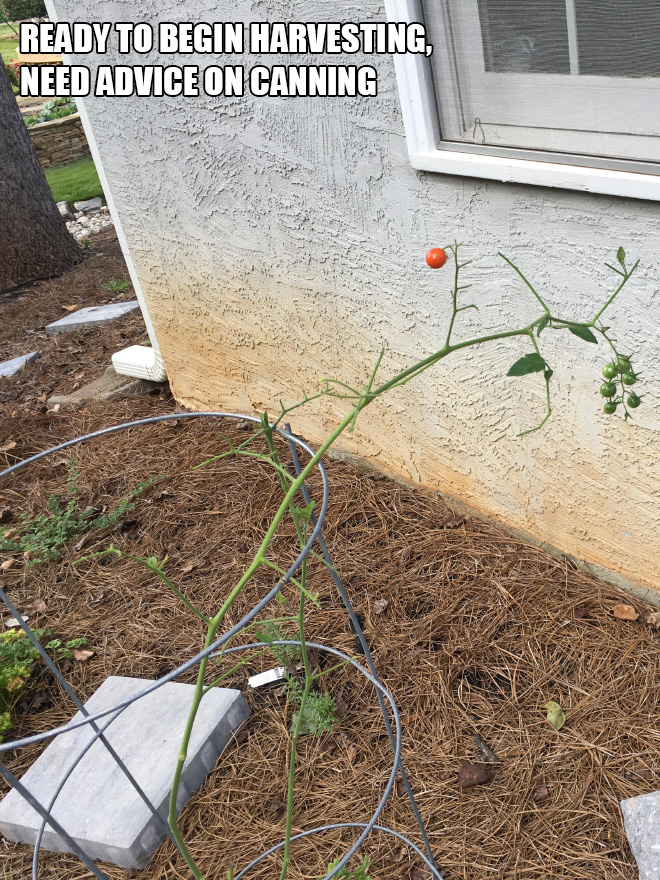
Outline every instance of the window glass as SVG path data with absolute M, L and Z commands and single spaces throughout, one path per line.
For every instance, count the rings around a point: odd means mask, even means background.
M 479 0 L 479 11 L 485 69 L 490 72 L 539 72 L 561 74 L 570 74 L 570 64 L 565 0 Z

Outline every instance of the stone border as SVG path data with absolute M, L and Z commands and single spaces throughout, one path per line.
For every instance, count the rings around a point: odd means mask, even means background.
M 83 128 L 79 112 L 69 116 L 28 127 L 28 131 L 38 158 L 43 168 L 61 165 L 89 154 L 91 152 Z

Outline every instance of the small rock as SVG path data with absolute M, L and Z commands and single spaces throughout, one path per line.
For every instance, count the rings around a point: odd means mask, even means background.
M 74 220 L 74 215 L 73 210 L 68 202 L 64 201 L 57 202 L 57 206 L 61 215 L 65 221 L 70 221 Z
M 89 225 L 90 221 L 90 218 L 84 215 L 80 218 L 79 223 L 79 225 L 84 227 Z
M 83 212 L 77 211 L 74 214 L 74 216 L 75 220 L 79 220 L 80 218 L 84 216 Z

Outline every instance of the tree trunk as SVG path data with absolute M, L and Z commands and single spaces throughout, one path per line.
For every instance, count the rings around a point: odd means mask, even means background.
M 70 234 L 53 198 L 24 122 L 4 68 L 4 64 L 0 63 L 0 292 L 20 285 L 26 282 L 62 274 L 84 258 L 81 249 Z

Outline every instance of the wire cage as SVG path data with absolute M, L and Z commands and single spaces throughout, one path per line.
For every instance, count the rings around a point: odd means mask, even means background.
M 0 760 L 0 774 L 29 804 L 41 818 L 32 860 L 32 879 L 38 880 L 40 851 L 46 826 L 50 827 L 98 880 L 108 880 L 107 874 L 91 859 L 53 815 L 55 805 L 68 779 L 94 743 L 100 741 L 153 816 L 162 838 L 168 837 L 178 847 L 170 827 L 107 739 L 106 732 L 115 719 L 130 705 L 198 666 L 206 658 L 224 656 L 263 647 L 261 643 L 224 646 L 253 621 L 276 597 L 279 592 L 295 575 L 314 547 L 318 547 L 325 560 L 365 659 L 366 667 L 344 653 L 330 646 L 307 642 L 307 646 L 336 657 L 355 668 L 375 689 L 383 722 L 392 749 L 392 764 L 384 791 L 368 822 L 348 821 L 311 828 L 291 837 L 291 842 L 330 831 L 347 829 L 359 832 L 356 840 L 323 879 L 332 880 L 355 854 L 372 831 L 394 836 L 417 854 L 435 880 L 444 880 L 435 863 L 429 839 L 401 758 L 401 724 L 394 698 L 380 681 L 358 617 L 330 556 L 322 531 L 329 500 L 329 485 L 326 471 L 321 461 L 315 465 L 321 479 L 322 491 L 318 513 L 312 512 L 310 519 L 312 527 L 308 540 L 293 563 L 268 593 L 249 610 L 240 621 L 227 630 L 206 648 L 130 697 L 91 715 L 39 641 L 27 622 L 1 588 L 0 598 L 82 716 L 82 720 L 53 728 L 47 731 L 0 744 L 0 755 L 55 738 L 66 732 L 88 725 L 95 733 L 78 753 L 71 755 L 70 763 L 48 803 L 41 803 L 27 787 Z M 80 436 L 25 459 L 0 473 L 2 479 L 41 459 L 77 445 L 119 432 L 174 419 L 230 419 L 262 424 L 258 418 L 235 413 L 215 412 L 192 412 L 161 415 L 121 424 Z M 398 775 L 403 783 L 423 844 L 422 849 L 403 834 L 378 822 L 393 790 Z M 288 423 L 285 430 L 276 425 L 273 430 L 287 445 L 296 477 L 302 473 L 301 456 L 314 457 L 314 449 L 292 433 Z M 235 880 L 245 877 L 265 859 L 285 847 L 283 841 L 266 850 L 234 875 Z M 305 505 L 310 505 L 312 499 L 307 485 L 303 482 L 301 492 Z M 300 640 L 273 641 L 276 646 L 301 646 Z

